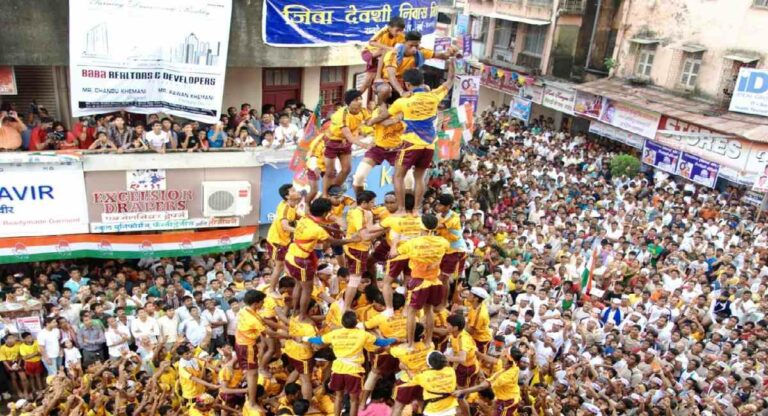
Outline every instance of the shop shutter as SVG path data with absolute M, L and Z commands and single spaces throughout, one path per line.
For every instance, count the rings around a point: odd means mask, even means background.
M 56 89 L 54 79 L 53 67 L 49 66 L 14 66 L 18 95 L 0 96 L 3 103 L 15 103 L 17 109 L 20 113 L 25 114 L 29 112 L 32 100 L 36 100 L 37 104 L 46 108 L 53 118 L 59 119 L 60 113 L 56 93 Z

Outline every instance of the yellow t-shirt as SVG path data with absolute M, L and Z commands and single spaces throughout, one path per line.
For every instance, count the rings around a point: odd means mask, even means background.
M 347 232 L 346 234 L 347 238 L 351 238 L 356 233 L 366 228 L 367 224 L 371 223 L 373 215 L 370 211 L 367 211 L 359 207 L 355 207 L 350 209 L 347 213 Z M 344 246 L 345 251 L 348 249 L 352 249 L 362 251 L 369 251 L 371 246 L 371 241 L 362 240 L 355 243 L 351 243 Z
M 325 159 L 324 155 L 325 147 L 325 134 L 319 135 L 310 142 L 309 147 L 307 153 L 307 160 L 311 157 L 315 157 L 317 164 L 317 169 L 321 171 L 321 172 L 325 172 Z
M 386 236 L 388 244 L 391 246 L 395 236 L 397 236 L 400 243 L 405 241 L 422 235 L 423 231 L 421 220 L 419 216 L 409 215 L 402 216 L 390 215 L 380 221 L 381 227 L 389 229 Z
M 323 327 L 325 328 L 332 327 L 337 327 L 337 328 L 342 326 L 341 319 L 343 311 L 338 301 L 332 303 L 329 308 L 328 312 L 326 314 Z M 343 293 L 343 291 L 340 292 Z
M 223 381 L 228 388 L 236 388 L 240 387 L 245 379 L 245 375 L 242 369 L 223 366 L 220 371 L 219 369 L 218 376 L 219 381 Z
M 263 305 L 259 313 L 262 318 L 276 318 L 277 316 L 276 308 L 285 308 L 285 299 L 281 296 L 277 298 L 271 296 L 267 296 L 264 300 Z
M 371 349 L 375 348 L 376 337 L 362 329 L 353 329 L 341 328 L 332 331 L 322 336 L 322 342 L 326 344 L 330 344 L 336 358 L 333 362 L 332 367 L 332 372 L 338 374 L 359 375 L 365 372 L 362 365 L 364 362 L 363 350 L 366 348 Z
M 433 284 L 425 284 L 427 280 L 436 282 L 436 284 L 441 284 L 439 280 L 440 270 L 440 264 L 444 255 L 447 251 L 449 247 L 448 241 L 441 237 L 437 236 L 426 235 L 413 238 L 399 245 L 397 249 L 399 254 L 404 257 L 409 259 L 409 266 L 411 270 L 411 276 L 416 278 L 425 279 L 421 287 L 427 287 Z
M 252 311 L 250 307 L 244 307 L 238 312 L 237 319 L 237 324 L 235 336 L 235 340 L 236 344 L 254 346 L 262 332 L 266 329 L 266 327 L 258 313 L 259 312 Z
M 407 321 L 406 317 L 401 310 L 397 310 L 391 318 L 382 313 L 378 314 L 365 322 L 366 329 L 371 329 L 378 328 L 384 338 L 395 338 L 404 339 L 407 335 L 407 328 L 406 330 Z
M 340 204 L 332 206 L 331 213 L 334 216 L 340 218 L 344 215 L 345 208 L 355 205 L 355 200 L 349 196 L 345 195 Z
M 390 115 L 396 116 L 402 114 L 405 127 L 405 132 L 402 137 L 402 140 L 410 144 L 409 148 L 414 149 L 433 149 L 436 138 L 435 121 L 437 114 L 439 104 L 446 96 L 448 91 L 443 85 L 432 91 L 425 91 L 421 89 L 414 90 L 411 96 L 397 99 L 389 108 Z
M 264 416 L 264 414 L 257 408 L 252 407 L 251 408 L 249 400 L 245 400 L 245 404 L 243 406 L 243 416 Z
M 295 360 L 305 361 L 312 358 L 313 352 L 311 347 L 303 343 L 299 343 L 290 338 L 285 344 L 284 351 L 287 356 Z M 298 319 L 298 317 L 291 317 L 289 324 L 288 332 L 291 337 L 313 337 L 317 335 L 316 327 L 311 323 L 303 322 Z
M 309 217 L 302 217 L 297 223 L 294 234 L 294 240 L 290 245 L 285 259 L 295 265 L 293 258 L 307 258 L 313 251 L 316 245 L 321 242 L 330 238 L 329 233 Z
M 389 76 L 387 69 L 389 67 L 394 67 L 396 70 L 396 76 L 398 79 L 402 79 L 403 74 L 408 70 L 416 67 L 416 60 L 415 56 L 404 56 L 399 64 L 397 61 L 397 51 L 393 50 L 387 52 L 384 56 L 383 61 L 382 78 L 388 80 Z M 424 48 L 419 48 L 425 60 L 430 59 L 434 57 L 434 51 Z
M 179 372 L 179 380 L 181 387 L 182 397 L 186 399 L 192 399 L 203 393 L 205 393 L 206 387 L 190 379 L 192 377 L 202 378 L 202 370 L 197 370 L 192 367 L 185 367 L 180 365 L 178 370 Z
M 37 362 L 41 361 L 41 357 L 39 354 L 39 345 L 36 339 L 31 346 L 25 343 L 18 344 L 19 346 L 19 351 L 20 357 L 22 357 L 33 354 L 38 353 L 36 357 L 23 361 L 28 362 Z
M 465 361 L 461 364 L 466 367 L 470 367 L 478 363 L 476 356 L 477 348 L 473 338 L 464 329 L 455 337 L 449 335 L 450 345 L 455 356 L 462 351 L 466 352 Z
M 430 402 L 424 407 L 424 413 L 440 413 L 458 407 L 458 399 L 450 394 L 456 390 L 457 386 L 455 370 L 451 367 L 447 366 L 440 370 L 434 370 L 430 369 L 414 375 L 412 382 L 413 384 L 421 386 L 423 390 L 423 400 L 428 400 L 443 397 L 442 399 Z
M 356 114 L 352 114 L 346 106 L 337 110 L 331 117 L 331 124 L 328 131 L 327 136 L 329 140 L 340 141 L 346 140 L 342 131 L 345 127 L 349 129 L 352 136 L 358 136 L 360 132 L 360 129 L 367 117 L 367 111 L 361 111 Z
M 405 37 L 402 31 L 395 36 L 392 36 L 389 31 L 389 27 L 385 26 L 370 38 L 369 42 L 376 42 L 384 45 L 389 47 L 393 47 L 398 44 L 405 42 Z M 370 51 L 374 51 L 380 48 L 369 44 L 368 44 L 365 49 Z
M 374 218 L 380 221 L 391 216 L 390 212 L 385 206 L 381 205 L 373 208 L 372 211 Z
M 401 364 L 407 368 L 411 373 L 416 374 L 422 373 L 428 369 L 426 358 L 433 349 L 429 347 L 422 342 L 418 342 L 414 344 L 412 351 L 405 345 L 398 345 L 390 348 L 390 355 L 399 360 Z M 404 372 L 399 374 L 401 381 L 409 381 L 408 375 Z
M 445 225 L 445 228 L 438 228 L 438 234 L 445 239 L 450 242 L 458 241 L 461 237 L 463 229 L 459 215 L 452 213 L 448 218 L 440 217 L 440 222 Z M 458 252 L 459 250 L 453 248 L 449 248 L 448 253 Z
M 488 381 L 491 383 L 491 387 L 497 400 L 501 400 L 506 401 L 511 399 L 518 403 L 521 399 L 521 395 L 518 383 L 519 371 L 519 367 L 515 366 L 510 367 L 510 368 L 497 372 L 490 377 Z
M 376 123 L 373 128 L 374 144 L 379 147 L 387 149 L 398 148 L 402 143 L 402 135 L 404 130 L 404 126 L 402 122 L 398 122 L 386 127 L 383 123 Z M 381 108 L 377 107 L 372 114 L 374 118 L 379 116 L 382 112 Z
M 290 232 L 283 229 L 282 224 L 282 220 L 286 220 L 290 222 L 296 221 L 299 218 L 295 207 L 290 206 L 286 201 L 281 201 L 277 207 L 275 217 L 269 229 L 267 239 L 268 242 L 276 245 L 287 246 L 291 241 L 291 237 Z
M 14 361 L 19 359 L 20 355 L 20 346 L 21 344 L 17 342 L 11 348 L 4 344 L 0 348 L 0 361 Z
M 478 309 L 469 308 L 467 322 L 469 327 L 474 330 L 473 339 L 479 342 L 488 342 L 493 339 L 490 327 L 490 316 L 486 305 L 483 301 Z

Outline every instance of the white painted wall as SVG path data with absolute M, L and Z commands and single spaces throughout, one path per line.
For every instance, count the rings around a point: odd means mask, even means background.
M 263 79 L 261 67 L 227 67 L 223 99 L 222 106 L 222 113 L 226 115 L 226 108 L 234 105 L 237 109 L 243 103 L 250 103 L 252 107 L 256 109 L 260 112 L 262 103 L 262 81 Z

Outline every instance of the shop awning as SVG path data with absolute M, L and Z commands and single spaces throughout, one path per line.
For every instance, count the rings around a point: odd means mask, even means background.
M 656 44 L 660 42 L 660 40 L 659 39 L 639 38 L 633 38 L 629 40 L 631 41 L 630 42 L 643 45 Z
M 743 54 L 729 54 L 724 56 L 725 59 L 731 60 L 743 63 L 751 63 L 759 60 L 759 57 Z
M 489 16 L 496 19 L 506 20 L 507 21 L 523 23 L 531 25 L 547 25 L 551 22 L 548 20 L 537 19 L 505 14 L 497 13 L 493 13 Z
M 689 53 L 699 53 L 703 52 L 707 50 L 708 49 L 704 46 L 696 44 L 684 44 L 677 47 L 675 48 L 681 50 L 684 52 Z
M 768 143 L 768 118 L 726 111 L 708 103 L 677 96 L 656 88 L 631 85 L 620 79 L 601 79 L 596 81 L 574 85 L 575 90 L 606 97 L 652 111 L 690 123 L 696 124 L 712 130 L 742 137 L 753 142 Z

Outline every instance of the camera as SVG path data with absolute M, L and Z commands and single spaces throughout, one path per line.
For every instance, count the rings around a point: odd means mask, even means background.
M 55 131 L 48 134 L 47 137 L 50 140 L 57 141 L 61 141 L 65 139 L 65 136 L 64 132 Z

